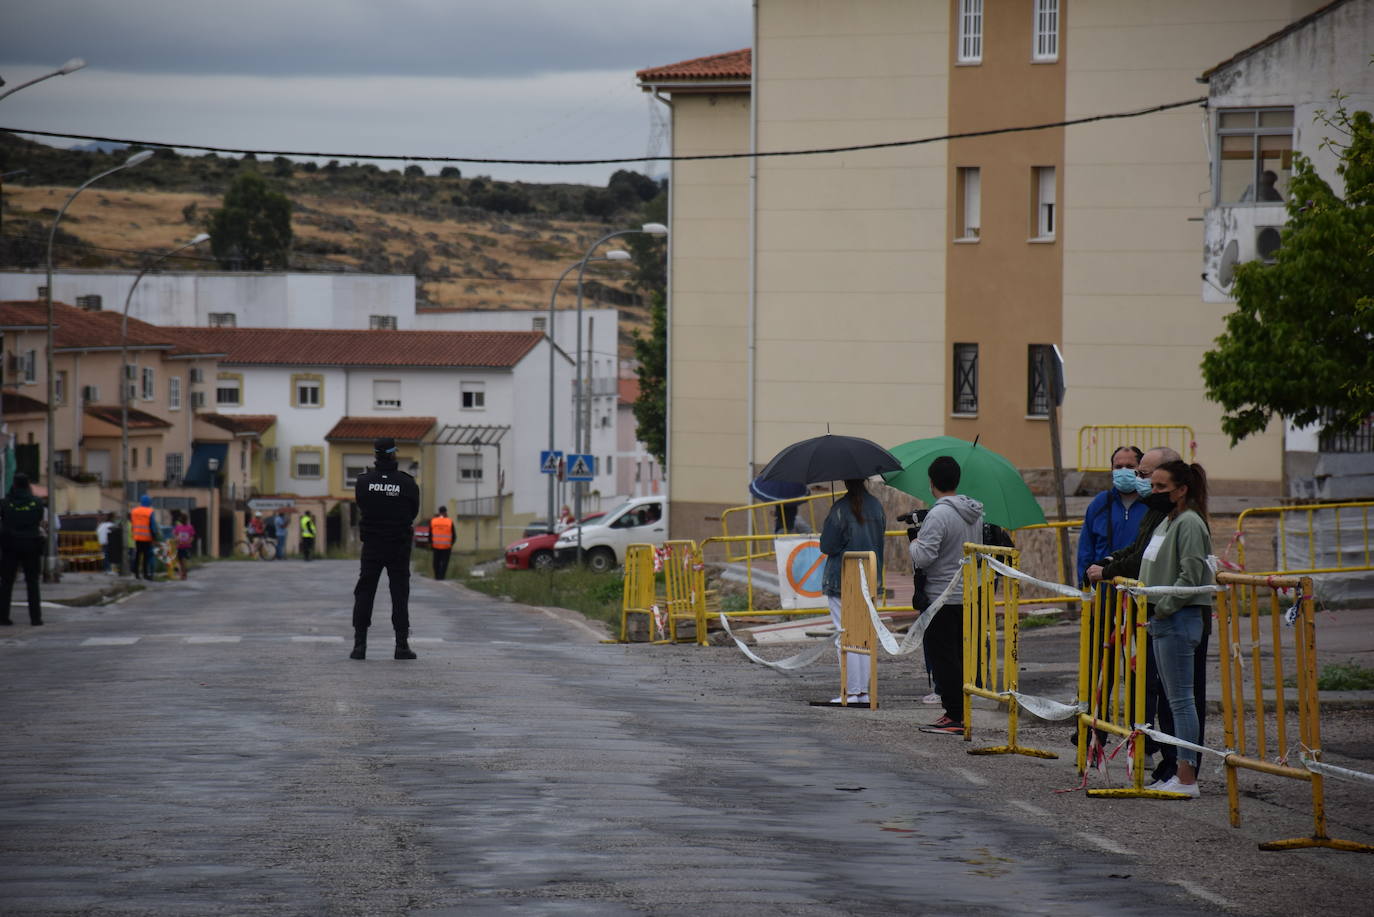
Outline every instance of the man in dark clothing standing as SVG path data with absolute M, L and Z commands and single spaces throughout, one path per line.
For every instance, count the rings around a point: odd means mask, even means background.
M 419 510 L 419 488 L 411 476 L 398 470 L 395 441 L 388 436 L 374 441 L 375 461 L 374 467 L 359 476 L 355 488 L 355 500 L 361 513 L 359 528 L 362 544 L 359 580 L 354 590 L 355 600 L 353 615 L 355 641 L 350 659 L 365 659 L 367 631 L 370 626 L 376 590 L 383 570 L 387 572 L 392 603 L 392 623 L 395 634 L 395 659 L 415 659 L 416 655 L 408 646 L 409 624 L 408 608 L 412 523 Z
M 0 625 L 12 625 L 10 617 L 12 590 L 19 568 L 22 567 L 26 582 L 28 603 L 31 625 L 42 626 L 40 588 L 42 559 L 45 541 L 42 526 L 45 515 L 44 505 L 33 495 L 27 475 L 15 474 L 11 490 L 0 505 L 0 523 L 3 527 L 3 533 L 0 537 Z

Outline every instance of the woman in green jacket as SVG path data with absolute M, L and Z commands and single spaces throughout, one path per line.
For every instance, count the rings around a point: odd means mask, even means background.
M 1158 466 L 1151 477 L 1152 491 L 1148 504 L 1169 514 L 1156 528 L 1142 556 L 1140 578 L 1147 585 L 1187 589 L 1214 585 L 1215 577 L 1208 560 L 1212 547 L 1207 515 L 1207 479 L 1202 466 L 1173 460 Z M 1212 592 L 1200 591 L 1192 594 L 1162 595 L 1153 604 L 1153 615 L 1147 626 L 1165 695 L 1173 716 L 1175 737 L 1196 744 L 1200 737 L 1194 690 L 1194 653 L 1202 638 L 1205 615 L 1211 615 Z M 1200 794 L 1196 785 L 1197 751 L 1179 747 L 1177 775 L 1150 788 L 1195 797 Z

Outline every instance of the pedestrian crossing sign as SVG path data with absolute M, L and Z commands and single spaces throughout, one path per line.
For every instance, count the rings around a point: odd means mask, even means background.
M 541 450 L 540 455 L 540 471 L 544 474 L 557 474 L 563 455 L 562 451 L 548 450 Z
M 595 460 L 593 455 L 585 454 L 568 454 L 567 479 L 571 481 L 591 481 L 594 477 Z

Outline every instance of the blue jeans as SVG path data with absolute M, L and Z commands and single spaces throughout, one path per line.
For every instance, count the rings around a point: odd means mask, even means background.
M 1185 741 L 1197 743 L 1199 739 L 1199 724 L 1194 693 L 1194 666 L 1195 652 L 1201 641 L 1203 628 L 1203 614 L 1209 610 L 1205 606 L 1194 605 L 1181 608 L 1171 616 L 1164 618 L 1152 618 L 1147 626 L 1166 700 L 1173 716 L 1174 736 Z M 1177 760 L 1197 766 L 1198 752 L 1179 747 Z

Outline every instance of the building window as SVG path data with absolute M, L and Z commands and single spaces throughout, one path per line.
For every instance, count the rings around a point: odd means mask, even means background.
M 463 409 L 474 410 L 483 410 L 485 406 L 485 383 L 477 382 L 464 382 L 460 384 L 461 396 L 461 405 Z
M 131 468 L 136 470 L 139 466 L 139 451 L 137 447 L 132 447 L 130 450 L 131 464 Z
M 401 382 L 397 380 L 373 380 L 374 408 L 391 410 L 400 409 L 402 405 L 401 394 Z
M 1217 204 L 1240 203 L 1281 203 L 1285 201 L 1292 168 L 1293 146 L 1293 108 L 1277 109 L 1246 109 L 1221 111 L 1218 116 L 1218 159 L 1214 167 L 1215 200 Z
M 182 405 L 181 388 L 181 379 L 172 375 L 168 380 L 168 409 L 173 411 L 180 410 Z
M 145 448 L 145 467 L 151 469 L 153 465 L 153 450 L 151 446 Z
M 31 384 L 36 383 L 36 351 L 31 349 L 24 352 L 21 358 L 21 371 L 23 382 Z
M 532 329 L 533 331 L 542 333 L 546 331 L 547 323 L 547 318 L 544 316 L 538 316 L 532 318 Z
M 168 485 L 176 486 L 181 483 L 184 473 L 184 461 L 182 453 L 167 453 L 165 456 L 165 464 L 166 472 L 165 477 Z
M 1036 417 L 1049 416 L 1049 387 L 1048 382 L 1050 370 L 1050 362 L 1054 359 L 1051 345 L 1041 344 L 1030 344 L 1028 350 L 1027 416 Z
M 236 327 L 236 314 L 232 312 L 212 312 L 208 314 L 208 325 L 211 327 Z
M 142 400 L 149 401 L 154 399 L 155 395 L 155 370 L 150 367 L 142 367 L 141 371 L 140 394 Z
M 65 371 L 57 371 L 54 376 L 54 403 L 57 405 L 64 405 L 67 400 L 67 385 L 68 373 Z
M 1032 60 L 1037 61 L 1056 61 L 1058 56 L 1059 18 L 1059 0 L 1034 0 L 1033 7 L 1033 39 Z
M 456 456 L 457 462 L 457 478 L 459 482 L 477 482 L 483 480 L 483 455 L 479 453 L 461 453 Z
M 959 63 L 980 63 L 982 58 L 983 14 L 984 0 L 960 0 L 959 7 L 958 36 L 958 46 L 957 59 Z
M 1033 213 L 1032 220 L 1033 237 L 1037 239 L 1053 239 L 1056 232 L 1056 168 L 1051 166 L 1032 168 Z
M 953 382 L 954 393 L 953 404 L 953 414 L 976 414 L 978 410 L 978 345 L 974 343 L 954 343 L 953 364 L 954 371 Z
M 394 315 L 369 315 L 369 330 L 397 330 L 397 317 Z
M 216 385 L 216 405 L 231 406 L 238 406 L 242 404 L 242 376 L 234 374 L 219 374 Z
M 297 407 L 303 407 L 314 408 L 321 407 L 323 403 L 323 380 L 321 376 L 312 374 L 293 374 L 292 379 L 292 406 Z
M 613 473 L 613 456 L 611 455 L 606 456 L 604 471 L 608 475 Z
M 80 309 L 87 311 L 102 311 L 103 304 L 101 295 L 97 294 L 90 294 L 76 297 L 76 306 Z
M 956 239 L 964 241 L 978 240 L 980 234 L 980 215 L 981 203 L 980 180 L 980 169 L 976 167 L 959 167 L 956 176 Z
M 357 482 L 357 478 L 366 471 L 373 461 L 369 455 L 347 454 L 343 456 L 345 485 L 353 488 Z
M 323 454 L 321 450 L 310 448 L 294 448 L 292 457 L 293 477 L 300 479 L 320 479 L 323 475 Z

